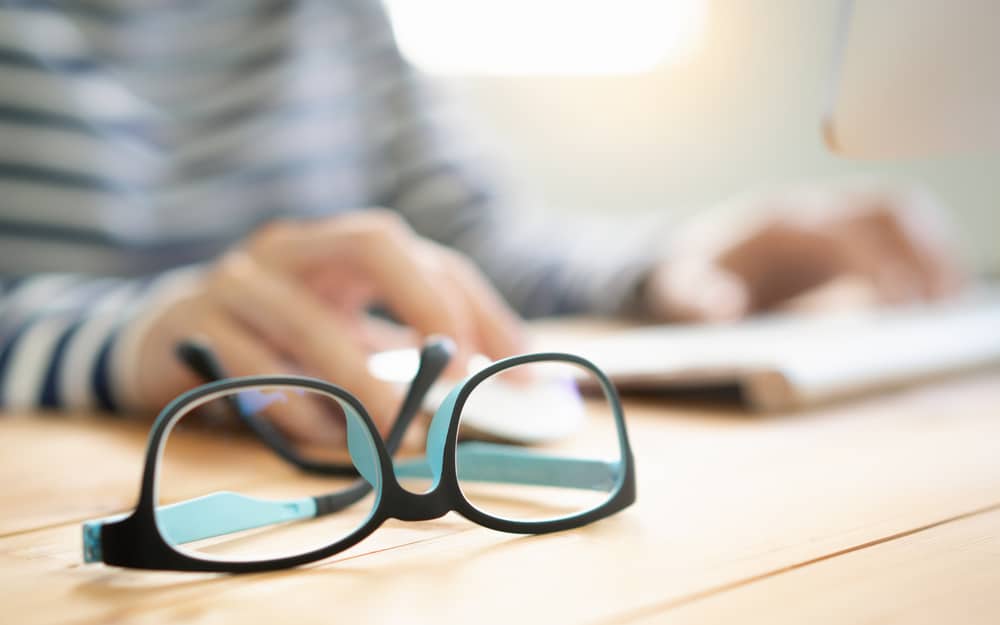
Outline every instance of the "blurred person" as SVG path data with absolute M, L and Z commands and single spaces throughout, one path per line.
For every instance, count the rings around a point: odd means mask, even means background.
M 233 376 L 295 371 L 335 381 L 357 394 L 384 428 L 400 400 L 397 388 L 372 379 L 365 366 L 369 352 L 432 334 L 449 334 L 459 345 L 461 358 L 478 351 L 495 359 L 524 349 L 520 317 L 571 314 L 628 315 L 654 321 L 723 322 L 770 309 L 843 275 L 861 277 L 885 303 L 940 297 L 956 290 L 961 278 L 952 256 L 926 220 L 928 198 L 914 191 L 877 189 L 782 191 L 752 200 L 766 217 L 711 245 L 683 233 L 633 233 L 569 223 L 537 223 L 454 122 L 449 112 L 400 56 L 384 11 L 374 0 L 144 3 L 107 0 L 60 3 L 14 1 L 0 10 L 0 408 L 154 410 L 199 381 L 172 355 L 176 341 L 190 336 L 207 338 Z M 368 314 L 377 304 L 403 325 L 395 326 Z M 307 426 L 287 424 L 297 437 L 315 435 Z

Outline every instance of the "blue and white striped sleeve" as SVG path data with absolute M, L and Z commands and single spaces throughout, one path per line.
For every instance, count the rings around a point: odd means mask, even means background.
M 153 277 L 133 279 L 98 277 L 66 273 L 52 273 L 0 279 L 0 410 L 61 409 L 123 411 L 134 407 L 131 384 L 136 344 L 141 330 L 143 315 L 169 291 L 175 290 L 191 271 L 185 268 Z

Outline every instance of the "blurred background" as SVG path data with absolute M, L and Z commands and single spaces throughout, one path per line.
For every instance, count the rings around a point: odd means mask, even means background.
M 465 116 L 497 152 L 518 183 L 554 211 L 633 214 L 660 212 L 678 220 L 745 192 L 787 183 L 836 181 L 859 176 L 877 176 L 925 185 L 952 209 L 969 258 L 980 271 L 1000 274 L 1000 213 L 997 209 L 1000 155 L 966 155 L 891 162 L 856 162 L 831 154 L 822 142 L 820 124 L 830 93 L 834 48 L 841 7 L 839 0 L 513 0 L 389 0 L 388 5 L 404 53 L 452 96 Z

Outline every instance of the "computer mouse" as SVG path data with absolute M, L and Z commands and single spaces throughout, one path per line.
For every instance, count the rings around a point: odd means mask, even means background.
M 538 444 L 556 441 L 572 435 L 582 427 L 586 417 L 584 401 L 575 381 L 571 377 L 539 379 L 527 382 L 509 382 L 501 378 L 493 378 L 477 386 L 463 410 L 461 425 L 463 435 L 526 444 Z M 368 366 L 374 377 L 390 382 L 407 383 L 415 376 L 419 363 L 419 351 L 415 349 L 400 349 L 376 353 L 369 357 Z M 457 382 L 453 381 L 439 381 L 431 387 L 424 400 L 424 409 L 433 412 L 438 408 Z M 485 356 L 470 358 L 469 375 L 481 369 L 491 362 Z

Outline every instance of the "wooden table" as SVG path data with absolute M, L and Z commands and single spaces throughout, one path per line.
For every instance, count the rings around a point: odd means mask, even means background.
M 640 483 L 638 504 L 619 515 L 580 530 L 544 536 L 513 536 L 482 529 L 454 515 L 426 523 L 391 522 L 350 551 L 298 570 L 243 576 L 132 571 L 81 563 L 80 522 L 133 507 L 146 432 L 140 425 L 101 416 L 9 414 L 0 421 L 0 623 L 381 623 L 654 623 L 1000 623 L 1000 373 L 992 372 L 793 415 L 759 417 L 728 408 L 633 400 L 626 402 Z

